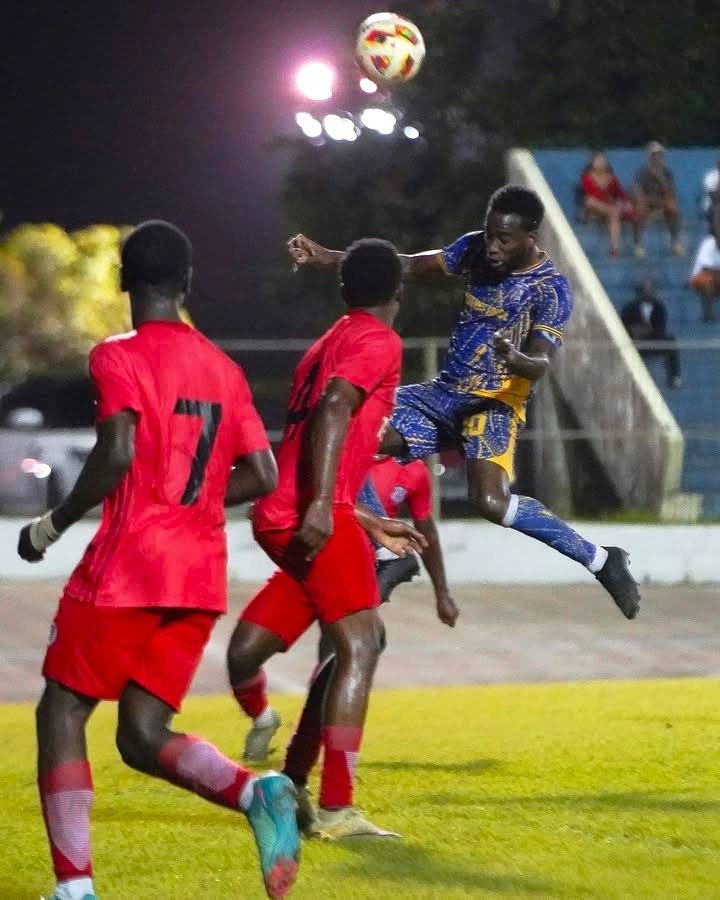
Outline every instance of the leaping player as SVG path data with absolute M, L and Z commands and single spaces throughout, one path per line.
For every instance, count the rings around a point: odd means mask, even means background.
M 394 413 L 380 450 L 408 461 L 452 447 L 461 450 L 465 456 L 470 500 L 485 519 L 530 536 L 586 567 L 603 585 L 628 620 L 639 613 L 640 591 L 630 572 L 628 554 L 622 548 L 598 546 L 585 539 L 534 498 L 514 494 L 511 489 L 516 439 L 534 383 L 544 376 L 560 343 L 573 306 L 570 284 L 536 242 L 545 210 L 537 194 L 522 186 L 506 185 L 492 195 L 486 211 L 484 231 L 467 233 L 443 249 L 402 256 L 405 279 L 443 274 L 464 280 L 466 305 L 454 330 L 445 366 L 433 381 L 399 388 Z M 296 266 L 336 267 L 339 255 L 300 234 L 290 240 L 288 250 Z

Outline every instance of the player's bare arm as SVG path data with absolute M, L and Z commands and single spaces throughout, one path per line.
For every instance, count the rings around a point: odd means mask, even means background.
M 450 627 L 454 627 L 459 615 L 459 608 L 450 594 L 447 582 L 442 551 L 435 520 L 431 516 L 422 520 L 415 520 L 414 526 L 424 536 L 426 547 L 423 557 L 423 564 L 433 584 L 436 601 L 436 610 L 438 617 L 442 622 Z
M 40 562 L 48 547 L 57 540 L 68 527 L 83 517 L 115 491 L 130 467 L 134 456 L 134 446 L 136 415 L 132 410 L 124 410 L 105 419 L 98 424 L 96 442 L 69 496 L 55 509 L 27 525 L 21 530 L 18 545 L 18 554 L 28 562 Z
M 332 250 L 321 245 L 301 233 L 288 240 L 288 251 L 295 265 L 300 266 L 308 265 L 320 268 L 336 267 L 342 256 L 342 251 Z M 399 254 L 403 268 L 403 279 L 407 281 L 428 276 L 443 274 L 448 274 L 442 263 L 442 252 L 439 248 L 414 254 Z
M 404 522 L 386 517 L 379 516 L 362 503 L 357 503 L 355 509 L 356 517 L 364 529 L 373 540 L 399 557 L 403 557 L 416 553 L 422 554 L 427 546 L 427 541 L 421 532 L 417 529 Z
M 313 498 L 303 517 L 296 539 L 302 547 L 307 560 L 313 559 L 326 543 L 333 531 L 333 502 L 339 462 L 351 417 L 363 401 L 365 396 L 363 391 L 344 379 L 336 377 L 329 382 L 327 389 L 314 410 L 310 428 L 309 444 L 310 452 L 310 464 Z
M 272 451 L 268 449 L 254 452 L 241 457 L 236 462 L 229 481 L 224 503 L 225 507 L 243 504 L 269 494 L 277 487 L 278 473 L 276 462 Z
M 511 373 L 515 374 L 534 382 L 540 380 L 548 371 L 552 357 L 557 348 L 541 337 L 530 337 L 522 351 L 515 347 L 507 333 L 499 331 L 494 338 L 494 349 L 496 354 L 505 364 Z

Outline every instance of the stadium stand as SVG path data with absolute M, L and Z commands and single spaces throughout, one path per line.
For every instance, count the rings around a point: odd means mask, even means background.
M 720 357 L 716 349 L 693 347 L 692 342 L 720 339 L 720 324 L 701 323 L 701 303 L 687 285 L 688 275 L 697 246 L 709 230 L 701 209 L 701 189 L 703 174 L 717 162 L 718 151 L 710 148 L 667 149 L 665 158 L 674 175 L 683 218 L 682 239 L 686 249 L 685 258 L 670 255 L 667 229 L 661 221 L 650 224 L 645 237 L 646 258 L 636 259 L 632 253 L 632 236 L 628 225 L 624 233 L 620 258 L 608 256 L 607 226 L 583 222 L 577 208 L 576 189 L 580 174 L 589 156 L 588 149 L 533 150 L 533 157 L 576 234 L 589 260 L 617 311 L 632 297 L 634 285 L 649 275 L 656 281 L 659 295 L 668 308 L 669 331 L 688 345 L 681 353 L 684 387 L 675 390 L 667 388 L 660 360 L 650 362 L 649 369 L 685 436 L 685 451 L 681 485 L 681 491 L 703 494 L 702 514 L 705 519 L 720 517 Z M 644 149 L 607 149 L 608 158 L 624 186 L 630 191 L 636 172 L 645 161 Z

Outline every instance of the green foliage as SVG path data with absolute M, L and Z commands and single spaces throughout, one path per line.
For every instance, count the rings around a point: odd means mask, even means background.
M 32 373 L 83 370 L 89 346 L 110 334 L 129 328 L 129 312 L 127 298 L 119 292 L 117 275 L 121 229 L 100 224 L 70 234 L 54 224 L 21 225 L 9 233 L 0 245 L 0 379 L 18 380 Z

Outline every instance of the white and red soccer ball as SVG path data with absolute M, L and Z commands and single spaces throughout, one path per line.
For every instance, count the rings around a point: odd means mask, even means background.
M 421 32 L 414 23 L 394 13 L 384 12 L 372 15 L 365 19 L 360 26 L 357 33 L 355 51 L 356 60 L 367 77 L 379 84 L 390 84 L 408 81 L 414 77 L 421 68 L 425 55 L 425 45 Z

